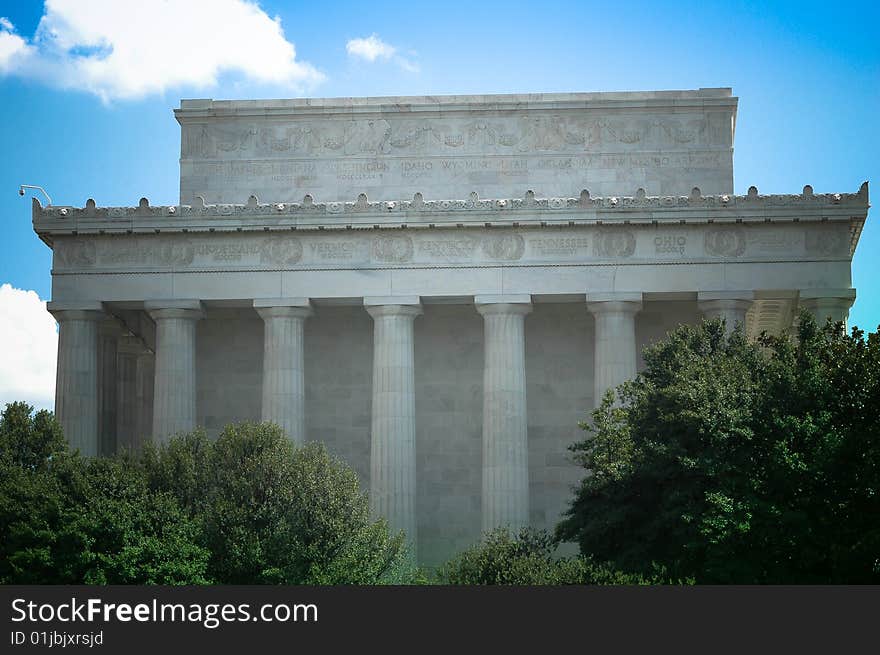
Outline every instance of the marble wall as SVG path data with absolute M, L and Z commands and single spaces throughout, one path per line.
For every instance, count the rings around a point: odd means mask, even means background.
M 416 428 L 418 549 L 420 562 L 433 567 L 478 539 L 481 527 L 481 455 L 483 320 L 472 305 L 427 304 L 415 323 Z M 586 418 L 593 403 L 593 318 L 583 303 L 536 303 L 525 321 L 525 344 L 528 419 L 530 523 L 537 528 L 553 528 L 582 473 L 572 462 L 567 446 L 584 436 L 577 423 Z M 365 491 L 369 488 L 372 349 L 372 320 L 361 306 L 318 306 L 305 325 L 306 439 L 323 441 L 330 451 L 354 467 Z M 229 422 L 260 419 L 263 335 L 262 322 L 253 310 L 215 308 L 197 325 L 197 393 L 198 421 L 214 436 Z M 680 322 L 694 322 L 701 318 L 695 301 L 646 302 L 635 323 L 639 348 L 659 338 Z

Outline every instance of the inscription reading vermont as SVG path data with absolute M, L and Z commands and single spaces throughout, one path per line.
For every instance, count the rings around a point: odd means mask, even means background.
M 229 234 L 164 236 L 57 236 L 54 243 L 56 271 L 105 270 L 256 269 L 355 268 L 377 266 L 431 267 L 441 265 L 508 265 L 555 264 L 575 265 L 612 260 L 667 261 L 674 259 L 737 258 L 744 255 L 771 260 L 807 255 L 811 257 L 836 258 L 848 255 L 849 233 L 845 225 L 809 226 L 784 231 L 770 225 L 715 225 L 684 227 L 669 231 L 603 226 L 563 229 L 551 228 L 538 232 L 507 228 L 492 228 L 463 233 L 453 228 L 375 233 L 281 233 L 235 236 Z M 694 249 L 693 244 L 702 244 L 702 249 Z

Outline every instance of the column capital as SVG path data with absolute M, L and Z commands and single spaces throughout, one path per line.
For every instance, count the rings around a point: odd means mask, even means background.
M 732 311 L 747 312 L 753 303 L 751 300 L 737 299 L 715 299 L 713 300 L 706 300 L 698 301 L 698 306 L 701 312 L 705 313 L 715 313 L 730 310 Z
M 698 292 L 697 297 L 699 309 L 707 319 L 714 320 L 719 319 L 723 320 L 726 334 L 730 335 L 739 323 L 745 331 L 747 313 L 754 302 L 754 291 L 746 291 L 718 290 Z
M 144 309 L 153 319 L 180 318 L 194 320 L 198 320 L 204 318 L 204 312 L 201 301 L 197 300 L 183 299 L 169 299 L 167 300 L 149 300 L 144 302 Z
M 313 314 L 309 298 L 297 297 L 299 298 L 269 298 L 255 299 L 253 302 L 253 307 L 263 320 L 278 317 L 307 318 Z
M 532 311 L 531 295 L 527 294 L 494 294 L 492 295 L 478 295 L 474 297 L 475 306 L 478 313 L 484 316 L 493 315 L 526 315 Z
M 100 301 L 49 301 L 46 306 L 49 313 L 51 313 L 58 322 L 66 320 L 81 320 L 100 321 L 106 318 L 107 316 Z
M 697 302 L 724 301 L 745 301 L 750 302 L 754 301 L 755 296 L 754 291 L 740 290 L 715 290 L 711 291 L 701 291 L 697 293 Z
M 799 299 L 802 304 L 815 301 L 825 301 L 836 300 L 842 303 L 847 303 L 851 306 L 856 297 L 856 289 L 852 288 L 816 288 L 814 289 L 808 289 L 800 290 L 799 295 Z
M 828 289 L 810 289 L 799 291 L 799 302 L 800 306 L 810 312 L 818 324 L 824 324 L 829 317 L 835 322 L 842 322 L 846 324 L 850 309 L 856 297 L 856 290 L 851 288 L 832 288 Z
M 422 314 L 423 311 L 419 296 L 374 296 L 363 298 L 363 304 L 368 313 L 374 318 L 386 316 L 409 316 L 414 317 Z
M 731 312 L 746 313 L 754 302 L 754 291 L 704 291 L 697 294 L 698 308 L 705 314 L 719 314 L 723 312 Z M 737 320 L 743 321 L 744 317 Z
M 253 300 L 253 307 L 256 309 L 267 307 L 286 307 L 311 308 L 311 302 L 309 298 L 305 297 L 278 297 L 276 298 L 257 298 Z
M 603 292 L 601 293 L 586 294 L 586 302 L 588 309 L 591 313 L 620 312 L 636 314 L 642 309 L 642 292 Z

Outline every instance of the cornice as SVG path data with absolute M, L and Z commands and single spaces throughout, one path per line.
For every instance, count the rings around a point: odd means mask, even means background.
M 355 202 L 316 202 L 307 194 L 301 202 L 262 203 L 253 195 L 243 204 L 207 204 L 200 198 L 198 204 L 153 206 L 143 197 L 136 207 L 98 207 L 90 198 L 83 208 L 52 205 L 45 207 L 34 197 L 32 207 L 33 228 L 40 234 L 69 234 L 73 231 L 115 233 L 154 231 L 158 232 L 296 229 L 335 229 L 433 226 L 434 221 L 453 227 L 467 223 L 507 225 L 540 224 L 687 222 L 717 222 L 825 220 L 865 220 L 869 206 L 868 185 L 865 181 L 857 193 L 814 194 L 808 185 L 797 195 L 760 195 L 753 186 L 746 195 L 702 195 L 696 187 L 689 196 L 647 196 L 641 188 L 634 196 L 592 197 L 585 189 L 579 197 L 538 198 L 528 191 L 523 198 L 499 199 L 481 199 L 473 192 L 467 199 L 425 200 L 419 192 L 410 200 L 371 201 L 362 193 Z
M 717 107 L 735 111 L 738 99 L 732 95 L 731 89 L 726 87 L 689 90 L 630 92 L 558 93 L 412 96 L 312 98 L 264 100 L 236 100 L 182 99 L 180 108 L 174 110 L 175 116 L 181 124 L 208 120 L 249 117 L 272 118 L 313 115 L 408 114 L 420 114 L 436 112 L 497 112 L 531 110 L 581 110 L 626 109 L 634 110 L 666 108 L 676 110 L 695 108 Z

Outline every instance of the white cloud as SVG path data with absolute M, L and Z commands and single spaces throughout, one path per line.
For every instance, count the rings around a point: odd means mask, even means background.
M 352 39 L 347 42 L 346 47 L 348 54 L 354 57 L 363 59 L 370 62 L 374 62 L 377 58 L 388 59 L 397 51 L 395 47 L 384 42 L 375 33 L 368 37 Z
M 419 72 L 419 68 L 416 63 L 398 54 L 398 49 L 394 46 L 381 40 L 377 33 L 373 33 L 368 37 L 351 39 L 346 44 L 346 50 L 349 56 L 355 59 L 360 59 L 370 63 L 380 60 L 387 61 L 392 60 L 405 71 L 412 72 Z
M 252 81 L 298 89 L 308 88 L 323 80 L 325 76 L 309 64 L 297 59 L 294 44 L 287 40 L 279 18 L 270 18 L 256 3 L 245 0 L 73 0 L 46 0 L 43 14 L 33 38 L 25 40 L 17 34 L 8 19 L 0 20 L 0 71 L 35 78 L 58 87 L 90 91 L 105 100 L 138 98 L 177 87 L 205 88 L 215 85 L 221 73 L 237 73 Z
M 2 284 L 0 288 L 0 411 L 8 403 L 18 400 L 23 400 L 39 408 L 53 409 L 54 403 L 56 357 L 58 338 L 55 319 L 46 311 L 46 303 L 40 299 L 36 292 L 14 288 L 9 284 Z
M 402 57 L 397 57 L 396 60 L 397 64 L 404 70 L 411 73 L 417 73 L 421 70 L 418 64 L 410 60 L 406 59 Z
M 4 73 L 14 68 L 18 62 L 27 57 L 29 52 L 29 47 L 23 38 L 14 33 L 14 27 L 8 19 L 0 17 L 0 73 Z

